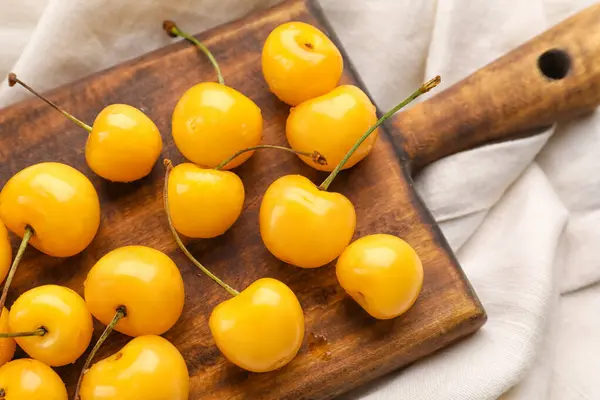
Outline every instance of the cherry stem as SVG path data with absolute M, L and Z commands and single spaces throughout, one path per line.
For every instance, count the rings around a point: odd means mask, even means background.
M 17 268 L 21 260 L 29 242 L 34 233 L 33 229 L 28 225 L 27 225 L 20 245 L 12 264 L 5 282 L 1 297 L 0 298 L 0 310 L 3 310 L 6 300 L 8 293 L 8 291 L 13 279 Z
M 174 22 L 170 20 L 165 20 L 163 23 L 163 28 L 169 36 L 174 37 L 179 37 L 183 38 L 187 40 L 193 44 L 201 51 L 205 54 L 216 71 L 219 84 L 224 85 L 224 79 L 219 66 L 216 60 L 213 55 L 208 48 L 193 36 L 186 33 L 180 30 Z
M 17 78 L 16 74 L 10 73 L 8 77 L 9 86 L 13 87 L 16 83 L 20 85 L 34 95 L 45 102 L 52 107 L 61 113 L 66 117 L 79 126 L 84 129 L 91 133 L 92 127 L 83 122 L 59 107 L 58 105 L 38 93 L 29 86 Z
M 348 160 L 372 132 L 376 129 L 386 120 L 391 116 L 404 107 L 423 94 L 426 93 L 438 85 L 441 81 L 440 75 L 426 82 L 422 86 L 400 103 L 386 113 L 371 127 L 361 137 L 346 154 L 345 156 L 319 187 L 320 190 L 326 191 L 330 185 L 342 169 L 345 164 Z
M 118 322 L 127 315 L 126 307 L 123 306 L 118 307 L 112 320 L 106 327 L 104 331 L 98 340 L 90 353 L 87 358 L 80 374 L 78 380 L 75 391 L 74 400 L 78 400 L 82 381 L 85 373 L 87 372 L 93 359 L 101 346 L 108 337 L 115 327 Z
M 170 173 L 173 168 L 172 162 L 168 159 L 164 159 L 164 164 L 166 169 L 163 196 L 164 206 L 168 221 L 169 226 L 173 236 L 179 247 L 192 263 L 198 267 L 202 272 L 227 291 L 230 295 L 235 296 L 239 295 L 239 292 L 224 282 L 206 268 L 192 255 L 183 243 L 173 224 L 170 211 L 168 196 L 168 181 Z
M 0 333 L 0 338 L 8 338 L 25 337 L 40 336 L 44 336 L 47 332 L 46 328 L 42 327 L 32 331 L 18 332 L 12 332 Z
M 240 150 L 219 164 L 214 170 L 220 170 L 226 166 L 229 163 L 239 156 L 247 152 L 259 149 L 273 149 L 287 151 L 295 154 L 304 156 L 309 157 L 315 162 L 321 165 L 327 165 L 327 161 L 325 157 L 317 151 L 311 152 L 298 151 L 288 147 L 272 145 L 257 145 Z

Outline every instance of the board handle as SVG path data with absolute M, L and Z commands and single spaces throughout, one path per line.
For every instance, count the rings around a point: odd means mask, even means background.
M 413 172 L 445 156 L 482 145 L 534 133 L 540 129 L 590 111 L 600 104 L 600 4 L 596 4 L 571 17 L 536 37 L 435 96 L 397 115 L 391 124 L 400 137 L 400 143 L 410 158 Z

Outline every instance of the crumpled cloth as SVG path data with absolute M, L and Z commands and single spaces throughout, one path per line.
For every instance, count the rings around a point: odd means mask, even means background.
M 600 399 L 599 373 L 600 369 L 600 231 L 600 115 L 596 112 L 529 138 L 486 146 L 442 159 L 425 169 L 417 179 L 416 187 L 440 225 L 489 314 L 489 322 L 475 335 L 393 374 L 343 396 L 348 399 L 462 400 L 467 399 L 551 399 L 555 400 Z M 431 0 L 409 1 L 387 0 L 321 0 L 322 7 L 378 106 L 385 110 L 410 93 L 426 79 L 440 73 L 445 88 L 561 20 L 591 4 L 592 0 Z M 41 91 L 64 84 L 172 42 L 160 28 L 163 18 L 175 19 L 185 30 L 195 33 L 278 2 L 273 0 L 169 0 L 105 1 L 97 0 L 0 0 L 0 75 L 13 70 Z M 4 82 L 0 87 L 0 107 L 27 96 L 23 90 L 9 90 Z

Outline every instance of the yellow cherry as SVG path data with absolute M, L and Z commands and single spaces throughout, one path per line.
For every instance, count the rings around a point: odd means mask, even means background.
M 249 98 L 233 88 L 226 86 L 218 64 L 208 48 L 192 36 L 180 30 L 173 21 L 164 21 L 163 27 L 169 36 L 185 38 L 205 54 L 215 69 L 218 79 L 218 83 L 208 82 L 200 83 L 188 89 L 178 101 L 172 116 L 172 133 L 174 141 L 177 147 L 186 158 L 202 167 L 214 168 L 220 164 L 222 160 L 243 149 L 258 145 L 262 139 L 263 120 L 260 108 Z M 228 170 L 239 166 L 252 156 L 253 152 L 249 151 L 236 158 L 222 168 Z
M 204 167 L 214 168 L 223 160 L 239 150 L 259 144 L 262 138 L 263 121 L 261 111 L 255 103 L 243 94 L 227 86 L 210 82 L 198 84 L 187 90 L 177 103 L 172 118 L 172 132 L 175 143 L 178 148 L 185 157 L 194 163 Z M 247 160 L 254 152 L 248 152 L 232 161 L 223 169 L 229 169 L 237 167 Z
M 96 174 L 108 180 L 118 182 L 131 182 L 147 176 L 151 171 L 161 153 L 163 144 L 159 130 L 152 120 L 137 108 L 124 104 L 114 104 L 108 106 L 101 111 L 96 118 L 86 144 L 85 153 L 88 165 Z
M 15 302 L 11 308 L 9 316 L 10 333 L 15 336 L 15 340 L 24 351 L 31 357 L 51 366 L 62 366 L 73 363 L 85 352 L 91 340 L 93 332 L 92 318 L 83 299 L 74 291 L 66 287 L 54 285 L 43 285 L 30 290 L 22 294 Z
M 213 311 L 209 319 L 209 327 L 218 347 L 229 360 L 240 367 L 253 372 L 265 372 L 280 368 L 292 360 L 300 348 L 304 335 L 304 316 L 300 305 L 294 293 L 283 283 L 271 278 L 259 279 L 241 293 L 228 285 L 211 272 L 194 257 L 185 246 L 173 225 L 169 210 L 168 193 L 165 193 L 164 202 L 168 221 L 175 241 L 187 257 L 205 274 L 229 293 L 233 298 L 218 305 Z M 166 179 L 169 173 L 167 168 Z
M 274 256 L 287 263 L 304 268 L 314 268 L 322 266 L 332 261 L 340 255 L 350 242 L 356 226 L 356 216 L 353 204 L 342 194 L 326 192 L 330 185 L 339 173 L 360 148 L 386 119 L 416 98 L 438 85 L 440 81 L 439 76 L 424 84 L 407 98 L 385 114 L 364 132 L 351 146 L 326 179 L 318 187 L 306 178 L 298 175 L 290 175 L 279 178 L 269 186 L 263 197 L 260 209 L 259 221 L 261 236 L 266 247 Z
M 31 359 L 19 359 L 10 362 L 0 367 L 0 399 L 11 400 L 67 400 L 68 396 L 66 388 L 59 376 L 50 367 L 39 361 Z
M 0 217 L 9 229 L 20 237 L 24 236 L 27 227 L 31 227 L 34 233 L 29 242 L 40 251 L 55 257 L 68 257 L 79 253 L 87 247 L 95 236 L 100 224 L 100 207 L 97 192 L 87 177 L 74 168 L 62 163 L 47 162 L 33 165 L 22 170 L 9 179 L 0 193 Z
M 343 58 L 335 44 L 320 30 L 309 24 L 295 21 L 282 24 L 275 28 L 266 39 L 262 52 L 262 68 L 264 77 L 270 89 L 279 99 L 288 104 L 294 106 L 312 98 L 323 95 L 335 88 L 339 81 L 343 71 Z
M 0 281 L 4 280 L 8 272 L 12 259 L 12 250 L 10 241 L 7 230 L 3 222 L 0 219 Z
M 254 372 L 267 372 L 275 370 L 289 363 L 297 354 L 302 344 L 304 336 L 304 314 L 296 296 L 289 287 L 277 280 L 269 278 L 263 278 L 254 282 L 237 296 L 219 304 L 212 312 L 209 321 L 210 330 L 218 347 L 228 360 L 242 368 Z
M 86 176 L 66 164 L 47 162 L 27 167 L 11 177 L 0 192 L 0 218 L 10 230 L 23 239 L 8 273 L 0 299 L 0 309 L 4 306 L 11 282 L 28 244 L 30 243 L 39 250 L 54 257 L 68 257 L 79 253 L 87 247 L 96 235 L 100 221 L 100 207 L 97 192 Z
M 423 269 L 421 261 L 413 248 L 403 240 L 395 236 L 384 234 L 373 234 L 359 239 L 352 243 L 342 254 L 336 263 L 336 273 L 340 284 L 349 295 L 355 300 L 372 316 L 379 319 L 391 319 L 403 314 L 414 304 L 420 292 L 423 282 Z
M 376 109 L 366 94 L 356 86 L 344 85 L 336 88 L 330 92 L 302 103 L 292 109 L 286 124 L 286 134 L 288 142 L 293 149 L 301 151 L 312 149 L 320 152 L 328 161 L 328 165 L 321 165 L 304 156 L 299 156 L 303 161 L 312 167 L 323 171 L 331 171 L 341 160 L 368 128 L 375 124 L 377 120 Z M 350 168 L 367 156 L 377 140 L 378 130 L 375 130 L 360 146 L 345 163 L 343 169 Z
M 321 190 L 307 178 L 299 175 L 287 175 L 278 179 L 270 185 L 263 197 L 260 209 L 260 234 L 267 249 L 276 257 L 282 261 L 302 268 L 316 268 L 327 264 L 337 258 L 350 242 L 356 228 L 356 213 L 353 205 L 344 195 Z
M 94 364 L 85 374 L 81 385 L 80 400 L 187 400 L 189 395 L 189 373 L 185 362 L 178 349 L 165 339 L 159 336 L 141 336 L 132 340 L 118 352 L 109 357 Z
M 42 100 L 89 133 L 88 140 L 85 149 L 85 157 L 90 169 L 103 178 L 115 182 L 131 182 L 142 178 L 150 173 L 162 149 L 162 138 L 156 126 L 148 116 L 136 108 L 125 104 L 114 104 L 104 108 L 96 118 L 92 127 L 67 112 L 54 103 L 38 93 L 11 73 L 8 77 L 9 86 L 13 86 L 17 83 Z
M 110 323 L 119 307 L 124 307 L 125 314 L 114 329 L 129 336 L 154 335 L 163 334 L 174 325 L 182 313 L 184 302 L 184 285 L 179 269 L 167 255 L 155 249 L 143 246 L 126 246 L 114 250 L 102 257 L 90 270 L 84 284 L 84 296 L 88 307 L 93 316 L 106 325 Z
M 58 111 L 80 127 L 88 131 L 89 135 L 85 150 L 86 160 L 90 169 L 103 178 L 114 182 L 130 182 L 143 178 L 150 173 L 162 150 L 162 138 L 158 129 L 152 120 L 137 108 L 123 104 L 115 104 L 107 106 L 97 116 L 92 127 L 65 111 L 57 105 L 37 92 L 17 78 L 12 72 L 9 76 L 9 86 L 20 85 Z
M 0 366 L 1 366 L 12 360 L 16 349 L 16 343 L 14 338 L 0 338 Z M 2 313 L 0 317 L 0 332 L 10 332 L 9 323 L 9 313 L 7 309 L 3 307 Z
M 173 168 L 168 178 L 168 194 L 170 201 L 169 211 L 173 220 L 173 224 L 176 230 L 189 238 L 211 238 L 221 235 L 230 228 L 241 214 L 245 196 L 244 187 L 240 178 L 234 172 L 202 168 L 190 163 L 183 163 Z

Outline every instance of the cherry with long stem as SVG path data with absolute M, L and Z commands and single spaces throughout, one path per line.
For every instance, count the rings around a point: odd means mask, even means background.
M 24 234 L 21 242 L 6 279 L 0 299 L 0 310 L 3 310 L 6 300 L 8 293 L 8 291 L 20 262 L 31 238 L 34 234 L 34 230 L 28 224 L 25 228 Z
M 8 76 L 8 82 L 11 87 L 18 84 L 43 101 L 62 114 L 67 118 L 82 128 L 88 131 L 90 134 L 93 128 L 87 124 L 79 119 L 75 117 L 61 108 L 56 104 L 40 94 L 19 79 L 16 74 L 10 73 Z
M 202 272 L 227 291 L 230 295 L 235 296 L 240 295 L 238 291 L 227 284 L 215 275 L 198 261 L 188 250 L 181 239 L 174 226 L 172 220 L 169 210 L 168 189 L 168 179 L 173 166 L 171 161 L 165 158 L 164 163 L 166 169 L 163 196 L 164 208 L 166 213 L 169 226 L 173 236 L 177 244 L 182 251 L 194 265 L 196 265 Z
M 193 44 L 201 51 L 205 54 L 216 71 L 219 84 L 224 85 L 224 79 L 217 61 L 208 48 L 193 36 L 186 33 L 180 30 L 174 22 L 170 20 L 163 21 L 163 28 L 167 33 L 171 37 L 179 37 L 183 38 L 187 40 Z
M 311 152 L 298 151 L 288 147 L 272 145 L 256 145 L 238 151 L 220 163 L 214 170 L 220 170 L 226 166 L 229 163 L 239 156 L 247 152 L 256 150 L 261 149 L 273 149 L 285 151 L 304 156 L 309 157 L 315 162 L 321 165 L 327 165 L 327 161 L 325 157 L 317 151 Z
M 372 126 L 366 131 L 363 135 L 353 146 L 325 180 L 320 184 L 319 189 L 326 191 L 335 178 L 348 160 L 373 131 L 379 127 L 386 120 L 398 111 L 420 96 L 426 93 L 437 86 L 441 81 L 440 75 L 426 82 L 413 93 L 400 103 L 386 113 Z
M 79 400 L 79 394 L 84 375 L 89 368 L 92 361 L 101 346 L 109 336 L 114 329 L 118 322 L 127 315 L 126 307 L 123 306 L 118 307 L 112 320 L 106 327 L 104 331 L 96 343 L 86 360 L 79 376 L 74 395 L 74 400 Z

